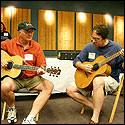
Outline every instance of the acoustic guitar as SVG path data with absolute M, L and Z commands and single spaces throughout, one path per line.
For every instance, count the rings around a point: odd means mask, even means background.
M 100 56 L 96 58 L 93 62 L 83 62 L 83 64 L 91 64 L 93 67 L 93 73 L 89 73 L 84 71 L 80 69 L 76 69 L 75 74 L 75 81 L 76 85 L 80 88 L 85 89 L 85 91 L 91 91 L 93 86 L 92 87 L 92 82 L 95 77 L 98 76 L 109 76 L 111 73 L 111 67 L 108 63 L 112 60 L 120 55 L 120 51 L 111 56 L 106 58 L 104 56 Z
M 9 56 L 5 51 L 1 50 L 1 59 L 3 59 L 7 61 L 8 62 L 8 66 L 7 64 L 6 69 L 1 68 L 1 78 L 6 77 L 4 76 L 9 76 L 13 78 L 16 78 L 22 76 L 24 70 L 36 71 L 41 67 L 31 66 L 23 65 L 23 61 L 22 57 L 18 56 L 20 55 L 13 56 Z M 57 70 L 55 66 L 54 69 L 51 65 L 51 68 L 44 68 L 42 69 L 48 73 L 50 73 L 49 76 L 52 76 L 50 75 L 58 77 L 59 74 L 60 76 L 61 70 L 60 71 L 59 66 Z

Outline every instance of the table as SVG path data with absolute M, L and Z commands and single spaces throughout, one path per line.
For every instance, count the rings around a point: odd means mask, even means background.
M 51 68 L 52 65 L 53 70 L 55 66 L 57 70 L 59 66 L 60 71 L 61 69 L 60 75 L 56 75 L 58 76 L 57 78 L 55 73 L 54 77 L 51 73 L 51 77 L 49 73 L 45 73 L 45 74 L 41 76 L 43 77 L 50 81 L 54 84 L 54 88 L 52 93 L 62 93 L 66 92 L 66 89 L 67 85 L 74 81 L 75 81 L 75 73 L 76 69 L 73 65 L 73 61 L 71 60 L 60 60 L 56 58 L 46 58 L 47 66 L 47 68 Z

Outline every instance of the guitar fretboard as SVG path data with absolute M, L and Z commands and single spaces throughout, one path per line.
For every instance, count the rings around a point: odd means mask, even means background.
M 15 64 L 14 63 L 13 68 L 17 69 L 26 70 L 37 71 L 40 67 L 33 66 L 21 65 Z M 45 68 L 42 69 L 45 71 L 47 71 L 47 69 Z
M 103 66 L 104 65 L 112 60 L 120 55 L 120 51 L 111 56 L 106 58 L 105 60 L 99 63 L 99 67 Z

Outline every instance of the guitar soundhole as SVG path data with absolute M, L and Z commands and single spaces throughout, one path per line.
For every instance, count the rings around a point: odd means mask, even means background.
M 98 63 L 97 63 L 93 65 L 93 70 L 96 71 L 100 68 L 99 67 Z
M 6 68 L 9 70 L 12 69 L 13 65 L 13 63 L 12 62 L 8 62 L 8 64 Z

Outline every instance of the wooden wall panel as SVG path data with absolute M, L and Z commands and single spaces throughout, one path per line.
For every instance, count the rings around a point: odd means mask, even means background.
M 74 50 L 74 12 L 68 12 L 62 11 L 58 11 L 58 50 Z
M 119 43 L 123 48 L 124 46 L 124 16 L 114 16 L 114 41 Z
M 24 9 L 18 8 L 14 8 L 14 9 L 12 13 L 12 38 L 14 38 L 18 36 L 18 31 L 17 33 L 18 26 L 21 22 L 26 21 L 31 22 L 31 9 Z
M 84 13 L 76 12 L 76 50 L 82 50 L 86 45 L 87 44 L 92 41 L 90 39 L 90 38 L 92 31 L 92 14 Z M 80 16 L 81 16 L 81 20 L 80 21 Z M 84 14 L 84 15 L 80 15 L 80 14 Z
M 9 9 L 7 8 L 1 7 L 1 20 L 4 24 L 5 26 L 7 31 L 10 32 L 10 16 Z
M 56 50 L 56 11 L 46 10 L 39 10 L 38 15 L 38 43 L 41 44 L 41 45 L 44 51 L 45 50 Z
M 96 26 L 96 25 L 101 23 L 102 25 L 102 23 L 106 25 L 107 27 L 108 23 L 104 14 L 93 14 L 93 27 Z

